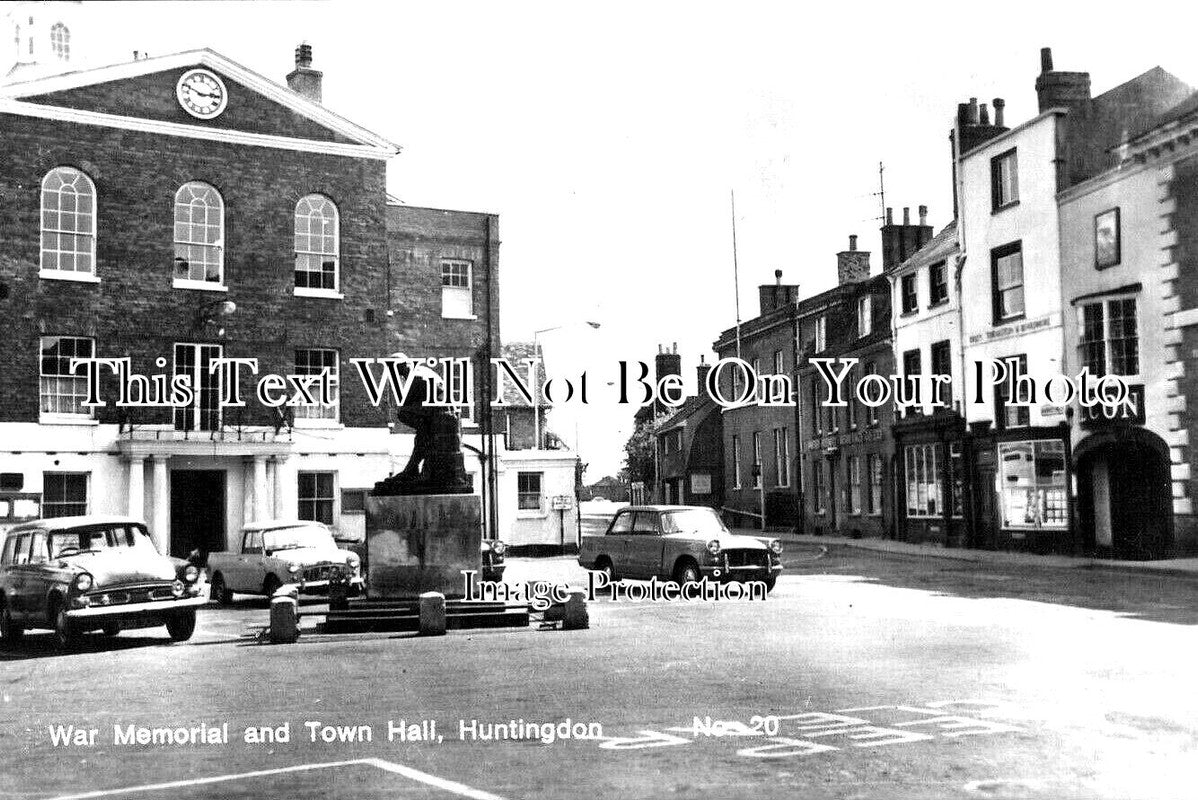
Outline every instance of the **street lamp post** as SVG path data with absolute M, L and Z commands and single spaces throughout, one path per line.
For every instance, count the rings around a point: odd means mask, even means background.
M 542 449 L 540 426 L 540 415 L 541 393 L 540 386 L 533 387 L 535 393 L 534 398 L 534 447 L 538 450 Z M 533 339 L 534 349 L 534 357 L 539 372 L 541 365 L 541 354 L 539 340 L 540 335 L 565 328 L 570 325 L 561 325 L 534 331 Z M 600 322 L 587 321 L 584 323 L 595 329 L 600 328 Z M 543 386 L 543 379 L 538 378 L 538 382 Z

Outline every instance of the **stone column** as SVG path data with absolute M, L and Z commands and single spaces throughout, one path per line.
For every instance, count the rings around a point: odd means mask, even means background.
M 274 518 L 279 519 L 293 519 L 298 516 L 297 475 L 287 456 L 278 454 L 275 459 L 274 504 Z
M 143 519 L 145 512 L 144 455 L 131 455 L 129 461 L 127 514 L 132 518 Z
M 253 459 L 253 477 L 252 520 L 259 521 L 270 518 L 270 511 L 268 502 L 267 462 L 265 456 L 255 455 Z M 279 471 L 276 467 L 276 484 L 278 480 Z
M 152 538 L 159 551 L 163 553 L 168 553 L 169 508 L 167 459 L 167 455 L 152 455 L 153 481 L 152 485 L 153 507 L 153 518 L 151 528 Z

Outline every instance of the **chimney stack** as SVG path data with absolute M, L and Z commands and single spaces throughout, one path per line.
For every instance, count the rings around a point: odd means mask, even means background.
M 705 391 L 707 376 L 711 369 L 711 365 L 706 363 L 705 356 L 701 354 L 699 363 L 696 368 L 697 382 L 697 393 L 702 395 Z
M 782 270 L 776 269 L 774 273 L 775 283 L 759 285 L 759 301 L 760 315 L 765 315 L 792 302 L 793 298 L 797 296 L 798 286 L 782 284 Z
M 1004 127 L 1004 114 L 1005 102 L 1003 98 L 994 98 L 992 103 L 994 110 L 994 126 L 1000 128 Z
M 894 224 L 891 215 L 887 214 L 887 223 L 881 228 L 882 244 L 882 268 L 885 273 L 894 269 L 932 239 L 933 230 L 927 221 L 927 205 L 918 206 L 919 224 L 911 224 L 910 207 L 903 207 L 902 225 Z
M 1035 84 L 1038 100 L 1039 112 L 1042 113 L 1054 107 L 1064 107 L 1075 113 L 1088 114 L 1091 97 L 1090 75 L 1086 72 L 1066 72 L 1054 70 L 1051 49 L 1046 47 L 1041 49 L 1041 73 L 1037 78 Z
M 980 106 L 980 124 L 987 127 L 990 123 L 990 118 L 987 104 L 983 103 Z
M 659 350 L 665 350 L 657 355 L 655 359 L 655 366 L 656 378 L 659 382 L 666 375 L 676 375 L 681 376 L 681 358 L 676 352 L 672 352 L 667 344 L 664 348 L 659 345 Z M 672 410 L 659 400 L 655 404 L 655 413 L 665 413 Z
M 839 285 L 843 285 L 867 280 L 870 276 L 870 252 L 857 250 L 857 235 L 850 235 L 849 249 L 837 254 L 838 268 L 838 279 Z
M 287 84 L 292 90 L 317 103 L 322 102 L 322 84 L 323 72 L 311 69 L 312 59 L 312 47 L 305 42 L 300 44 L 295 51 L 295 70 L 286 76 Z

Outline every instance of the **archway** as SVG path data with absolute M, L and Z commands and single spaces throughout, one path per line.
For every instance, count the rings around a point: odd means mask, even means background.
M 1165 558 L 1171 555 L 1173 540 L 1173 521 L 1168 447 L 1158 436 L 1141 428 L 1125 428 L 1097 432 L 1082 440 L 1073 452 L 1078 484 L 1079 524 L 1088 548 L 1100 555 L 1108 555 L 1121 559 L 1147 560 Z

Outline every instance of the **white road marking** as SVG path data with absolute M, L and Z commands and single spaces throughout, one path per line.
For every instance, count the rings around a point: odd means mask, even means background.
M 357 765 L 366 765 L 422 783 L 444 791 L 474 800 L 505 800 L 500 796 L 445 779 L 399 764 L 376 758 L 364 758 L 342 761 L 305 764 L 234 774 L 183 780 L 60 796 L 50 800 L 82 800 L 205 785 L 244 779 Z

